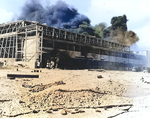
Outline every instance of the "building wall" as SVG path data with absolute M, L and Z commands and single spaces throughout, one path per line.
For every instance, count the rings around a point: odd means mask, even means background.
M 37 55 L 36 50 L 37 52 L 37 45 L 36 36 L 29 36 L 31 37 L 27 37 L 27 38 L 24 45 L 24 57 L 23 55 L 24 62 L 21 62 L 27 65 L 31 68 L 35 68 L 36 61 Z
M 0 62 L 3 62 L 5 64 L 2 66 L 10 66 L 15 64 L 15 58 L 0 58 Z

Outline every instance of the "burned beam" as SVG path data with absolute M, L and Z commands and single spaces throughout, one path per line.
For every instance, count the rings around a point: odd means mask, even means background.
M 19 74 L 7 74 L 7 78 L 11 79 L 20 78 L 39 78 L 39 75 L 31 75 Z

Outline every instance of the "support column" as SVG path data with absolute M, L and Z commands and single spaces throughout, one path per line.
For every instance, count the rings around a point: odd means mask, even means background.
M 4 49 L 4 53 L 3 58 L 5 58 L 6 50 L 8 37 L 4 40 L 6 40 L 5 47 L 2 49 Z
M 1 54 L 2 52 L 4 40 L 4 37 L 1 45 L 0 57 L 1 56 L 3 56 Z
M 10 54 L 10 52 L 11 40 L 12 37 L 10 37 L 9 45 L 8 54 L 7 58 L 9 58 Z
M 11 37 L 13 38 L 13 42 L 12 53 L 12 58 L 16 57 L 14 55 L 14 53 L 15 45 L 14 45 L 16 37 Z
M 25 47 L 24 45 L 25 51 L 25 62 L 27 62 L 27 27 L 25 30 L 25 45 L 24 43 Z
M 16 48 L 15 57 L 17 60 L 17 56 L 18 44 L 18 31 L 16 29 Z

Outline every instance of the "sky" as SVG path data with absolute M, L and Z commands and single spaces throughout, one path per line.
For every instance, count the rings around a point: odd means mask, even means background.
M 150 28 L 150 0 L 62 0 L 72 7 L 76 8 L 77 9 L 79 13 L 86 15 L 91 21 L 91 23 L 93 26 L 102 22 L 106 23 L 108 27 L 109 26 L 111 25 L 110 22 L 112 17 L 117 16 L 121 16 L 125 14 L 127 17 L 128 21 L 127 23 L 128 31 L 131 30 L 135 32 L 138 36 L 140 40 L 135 44 L 139 47 L 139 50 L 143 50 L 150 49 L 150 32 L 149 34 Z M 22 10 L 22 7 L 26 1 L 27 0 L 0 0 L 0 24 L 3 23 L 11 21 L 11 20 L 19 15 L 21 10 Z M 58 1 L 56 0 L 41 0 L 40 2 L 45 6 L 54 4 Z

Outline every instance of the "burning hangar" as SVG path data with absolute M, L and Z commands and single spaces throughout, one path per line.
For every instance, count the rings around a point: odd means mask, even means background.
M 43 67 L 42 68 L 46 67 L 47 63 L 50 62 L 52 56 L 55 51 L 58 50 L 62 52 L 67 52 L 73 61 L 70 63 L 75 63 L 73 64 L 77 65 L 77 63 L 82 64 L 86 61 L 86 68 L 104 68 L 115 69 L 135 66 L 144 66 L 143 63 L 143 56 L 137 55 L 130 53 L 130 48 L 129 46 L 113 42 L 100 39 L 92 36 L 88 36 L 75 33 L 71 32 L 61 29 L 47 26 L 46 24 L 41 24 L 35 21 L 28 21 L 22 20 L 15 22 L 11 22 L 0 24 L 0 61 L 5 63 L 7 65 L 25 64 L 31 68 Z

